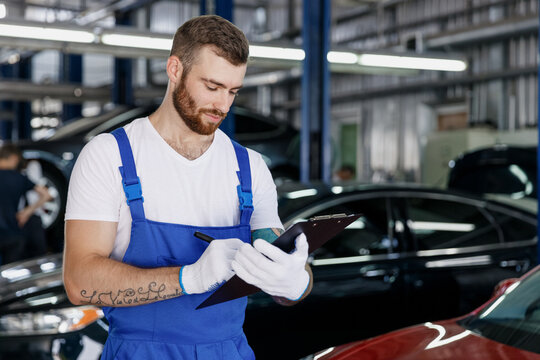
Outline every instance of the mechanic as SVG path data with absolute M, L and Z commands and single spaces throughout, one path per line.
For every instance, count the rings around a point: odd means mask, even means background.
M 288 255 L 271 244 L 284 230 L 277 213 L 276 189 L 269 171 L 260 154 L 238 145 L 217 128 L 225 117 L 242 85 L 246 70 L 249 48 L 245 35 L 235 26 L 221 17 L 212 15 L 193 18 L 177 29 L 166 65 L 168 87 L 160 107 L 149 117 L 138 119 L 110 134 L 99 135 L 87 144 L 78 158 L 70 180 L 66 213 L 66 235 L 64 259 L 64 282 L 70 300 L 75 304 L 102 305 L 110 325 L 108 338 L 102 354 L 103 359 L 251 359 L 255 357 L 242 330 L 247 297 L 195 310 L 218 286 L 235 274 L 269 294 L 281 305 L 292 305 L 303 299 L 311 291 L 312 281 L 311 270 L 307 264 L 308 246 L 305 236 L 297 236 L 295 250 Z M 208 243 L 193 235 L 198 231 L 216 239 Z
M 5 144 L 0 147 L 0 264 L 4 264 L 20 260 L 26 258 L 24 251 L 27 239 L 26 239 L 22 229 L 27 223 L 36 210 L 52 198 L 49 193 L 46 187 L 35 184 L 19 172 L 20 164 L 22 160 L 22 155 L 18 147 L 13 144 Z M 30 190 L 34 190 L 37 196 L 34 202 L 19 210 L 19 205 L 25 194 Z

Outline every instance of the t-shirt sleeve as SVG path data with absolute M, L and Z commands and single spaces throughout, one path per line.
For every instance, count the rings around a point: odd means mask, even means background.
M 252 150 L 248 149 L 252 175 L 252 184 L 254 211 L 250 223 L 252 230 L 267 228 L 284 228 L 278 215 L 278 207 L 276 186 L 269 170 L 261 155 Z
M 22 187 L 24 192 L 26 192 L 32 190 L 36 185 L 35 183 L 30 180 L 26 176 L 22 175 Z
M 67 220 L 90 220 L 118 222 L 122 196 L 122 188 L 119 167 L 121 163 L 117 142 L 111 134 L 101 134 L 90 141 L 83 149 L 78 157 L 70 178 L 65 218 Z

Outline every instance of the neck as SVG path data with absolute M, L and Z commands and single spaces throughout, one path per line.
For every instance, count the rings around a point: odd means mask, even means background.
M 214 134 L 208 135 L 201 135 L 194 132 L 188 127 L 180 117 L 172 104 L 164 102 L 154 113 L 149 116 L 150 121 L 152 125 L 164 140 L 178 153 L 189 160 L 193 160 L 201 156 L 210 146 L 214 138 Z

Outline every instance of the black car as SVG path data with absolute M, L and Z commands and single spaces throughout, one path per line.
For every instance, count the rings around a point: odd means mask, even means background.
M 296 359 L 332 345 L 365 338 L 408 325 L 456 316 L 473 309 L 488 299 L 495 284 L 504 279 L 521 275 L 535 264 L 537 259 L 536 217 L 534 213 L 507 205 L 463 194 L 408 185 L 352 185 L 306 187 L 290 184 L 279 189 L 279 210 L 286 227 L 297 221 L 315 216 L 338 213 L 363 214 L 358 220 L 309 257 L 314 276 L 314 286 L 311 294 L 301 303 L 292 307 L 279 306 L 267 295 L 259 292 L 249 298 L 244 329 L 258 359 Z M 76 359 L 79 353 L 92 353 L 97 357 L 107 333 L 107 325 L 99 308 L 72 306 L 68 301 L 61 282 L 61 255 L 0 267 L 0 358 L 53 358 Z
M 40 162 L 46 183 L 54 197 L 52 201 L 45 205 L 42 219 L 44 226 L 48 231 L 49 239 L 53 239 L 53 250 L 61 251 L 62 244 L 60 240 L 63 236 L 63 215 L 65 208 L 69 178 L 77 157 L 85 144 L 98 134 L 110 132 L 117 128 L 125 125 L 134 119 L 147 116 L 156 110 L 156 106 L 136 107 L 120 106 L 99 116 L 78 119 L 58 129 L 56 133 L 45 140 L 34 142 L 22 142 L 18 144 L 23 151 L 23 155 L 26 160 L 36 160 Z M 276 183 L 291 179 L 298 179 L 299 173 L 297 162 L 297 152 L 294 145 L 299 132 L 290 126 L 271 117 L 263 116 L 241 107 L 235 106 L 233 110 L 235 117 L 235 139 L 243 145 L 259 152 L 269 167 Z
M 450 163 L 450 170 L 447 185 L 449 189 L 454 189 L 479 195 L 490 194 L 496 194 L 505 196 L 511 199 L 536 201 L 538 197 L 537 180 L 537 147 L 530 146 L 522 147 L 500 144 L 491 147 L 483 148 L 465 153 Z

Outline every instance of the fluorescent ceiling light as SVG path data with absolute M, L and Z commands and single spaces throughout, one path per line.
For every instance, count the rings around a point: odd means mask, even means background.
M 0 24 L 0 37 L 8 37 L 68 42 L 81 43 L 92 43 L 129 48 L 169 51 L 172 45 L 172 39 L 165 35 L 158 34 L 152 35 L 141 35 L 114 33 L 115 29 L 106 29 L 100 36 L 96 36 L 93 29 L 82 30 L 59 28 L 53 27 L 48 24 L 41 25 L 13 24 Z M 465 61 L 453 59 L 431 58 L 412 56 L 402 56 L 371 54 L 356 54 L 352 52 L 334 51 L 328 51 L 327 59 L 330 63 L 355 66 L 355 65 L 394 68 L 445 71 L 464 71 L 468 66 Z M 300 61 L 304 60 L 305 54 L 304 49 L 270 46 L 250 45 L 250 57 L 255 58 L 261 58 L 281 60 Z M 0 3 L 0 19 L 6 11 L 6 6 Z
M 92 32 L 77 30 L 70 30 L 58 28 L 37 26 L 28 26 L 18 25 L 0 24 L 0 36 L 46 40 L 83 43 L 91 43 L 95 41 L 95 36 Z
M 358 59 L 358 55 L 354 53 L 349 52 L 345 52 L 329 51 L 327 54 L 327 59 L 330 63 L 349 64 L 353 64 L 357 63 Z
M 0 19 L 5 18 L 7 15 L 7 9 L 5 4 L 0 4 Z
M 290 192 L 285 194 L 284 196 L 289 199 L 295 199 L 305 197 L 313 196 L 317 195 L 318 191 L 315 189 L 306 189 L 302 190 L 299 190 Z
M 172 46 L 172 39 L 168 38 L 164 38 L 145 36 L 134 35 L 118 34 L 110 34 L 108 33 L 101 36 L 101 42 L 106 45 L 117 46 L 151 49 L 160 50 L 170 50 Z
M 414 230 L 420 230 L 441 231 L 464 232 L 469 232 L 475 230 L 475 225 L 466 223 L 453 223 L 433 222 L 411 221 L 409 227 Z
M 401 56 L 372 54 L 363 54 L 358 56 L 358 64 L 366 66 L 386 67 L 397 68 L 427 70 L 450 71 L 464 71 L 467 67 L 466 62 L 459 60 L 433 58 Z
M 250 45 L 249 49 L 250 53 L 250 57 L 261 58 L 277 59 L 286 60 L 295 60 L 300 61 L 305 58 L 305 52 L 301 49 L 274 47 Z

